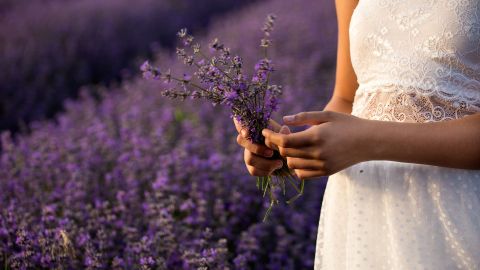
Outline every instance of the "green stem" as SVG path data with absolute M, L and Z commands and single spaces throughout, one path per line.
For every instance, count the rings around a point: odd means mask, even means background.
M 274 204 L 272 200 L 270 204 L 270 205 L 266 211 L 265 216 L 264 214 L 263 222 L 267 222 L 265 221 L 269 218 L 268 217 L 270 214 Z
M 301 183 L 300 192 L 296 195 L 287 201 L 287 204 L 291 204 L 292 203 L 296 200 L 301 196 L 303 195 L 304 187 L 304 181 L 306 180 L 301 180 Z
M 284 197 L 286 195 L 286 191 L 285 180 L 284 176 L 279 176 L 280 179 L 281 177 L 281 184 Z
M 8 270 L 8 258 L 6 253 L 3 254 L 4 258 L 4 270 Z
M 292 185 L 297 192 L 297 193 L 301 193 L 301 192 L 300 188 L 299 190 L 297 186 L 288 175 L 287 178 L 288 182 Z
M 270 181 L 269 177 L 266 177 L 265 186 L 264 190 L 263 197 L 265 197 L 267 190 L 269 187 Z

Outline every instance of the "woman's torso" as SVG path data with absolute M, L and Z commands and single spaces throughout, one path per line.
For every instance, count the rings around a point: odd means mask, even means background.
M 480 269 L 480 213 L 480 171 L 448 168 L 426 165 L 380 160 L 358 163 L 329 177 L 323 201 L 318 233 L 315 269 Z M 449 120 L 480 112 L 480 0 L 360 0 L 351 20 L 350 31 L 350 43 L 352 63 L 358 79 L 359 87 L 355 96 L 352 114 L 363 118 L 390 121 L 425 122 Z
M 360 0 L 352 16 L 350 27 L 350 46 L 352 63 L 358 79 L 359 87 L 356 93 L 352 114 L 364 118 L 391 121 L 420 122 L 440 121 L 460 118 L 464 116 L 480 112 L 480 0 Z

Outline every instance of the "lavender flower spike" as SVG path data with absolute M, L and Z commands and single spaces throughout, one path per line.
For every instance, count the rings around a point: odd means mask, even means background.
M 202 52 L 200 44 L 193 44 L 194 39 L 185 28 L 180 30 L 177 35 L 183 46 L 176 49 L 177 56 L 185 65 L 197 68 L 193 75 L 174 76 L 169 72 L 162 74 L 159 69 L 151 66 L 147 60 L 141 67 L 145 79 L 162 79 L 167 82 L 174 82 L 176 86 L 163 91 L 163 95 L 170 98 L 184 99 L 188 97 L 208 100 L 214 105 L 221 104 L 230 108 L 232 115 L 249 130 L 249 138 L 253 143 L 264 144 L 264 138 L 260 131 L 268 127 L 268 123 L 273 112 L 277 110 L 279 105 L 279 97 L 282 93 L 282 86 L 270 83 L 271 73 L 275 71 L 272 60 L 268 58 L 267 50 L 272 44 L 270 37 L 273 30 L 275 19 L 275 15 L 268 15 L 263 28 L 264 35 L 261 41 L 264 57 L 256 63 L 252 77 L 248 78 L 244 69 L 242 58 L 238 56 L 232 56 L 230 50 L 216 37 L 209 45 L 211 55 Z M 292 185 L 298 195 L 287 202 L 297 198 L 303 193 L 303 181 L 297 186 L 298 179 L 290 171 L 285 160 L 283 160 L 284 167 L 273 172 L 274 177 L 257 177 L 257 187 L 262 190 L 264 196 L 269 195 L 270 201 L 270 206 L 267 211 L 265 217 L 266 218 L 273 206 L 279 202 L 274 191 L 279 188 L 285 193 L 286 183 Z M 283 159 L 278 152 L 273 157 L 277 159 Z
M 143 73 L 143 77 L 146 79 L 154 79 L 156 80 L 160 78 L 161 74 L 160 70 L 150 65 L 149 61 L 147 60 L 141 65 L 140 69 Z

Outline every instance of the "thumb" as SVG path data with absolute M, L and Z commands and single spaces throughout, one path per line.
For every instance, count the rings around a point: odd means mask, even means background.
M 333 117 L 334 113 L 335 112 L 327 111 L 312 111 L 310 112 L 303 112 L 293 115 L 284 116 L 283 119 L 284 123 L 291 126 L 314 125 L 320 124 L 322 123 L 331 121 Z
M 282 134 L 290 134 L 291 132 L 289 128 L 287 127 L 289 126 L 284 125 L 280 128 L 279 133 Z

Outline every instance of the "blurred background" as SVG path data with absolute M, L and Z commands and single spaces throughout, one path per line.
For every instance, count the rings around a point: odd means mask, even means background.
M 213 0 L 198 5 L 196 1 L 176 0 L 141 0 L 133 2 L 125 0 L 84 0 L 80 1 L 60 0 L 35 0 L 31 1 L 15 0 L 3 0 L 0 4 L 0 67 L 2 71 L 0 76 L 0 129 L 18 130 L 20 126 L 25 125 L 34 120 L 51 118 L 62 109 L 62 102 L 67 98 L 77 98 L 80 86 L 101 84 L 108 86 L 122 81 L 137 72 L 138 63 L 160 49 L 170 49 L 174 46 L 176 32 L 182 27 L 187 27 L 195 32 L 202 32 L 215 16 L 234 10 L 254 2 L 253 0 L 237 1 L 231 0 L 227 1 Z
M 139 65 L 148 58 L 156 65 L 181 73 L 184 68 L 174 54 L 177 30 L 186 26 L 203 46 L 217 36 L 235 54 L 244 57 L 248 69 L 261 57 L 259 45 L 264 18 L 271 12 L 277 15 L 271 55 L 277 72 L 272 80 L 285 87 L 279 110 L 273 118 L 279 120 L 281 115 L 309 110 L 321 110 L 332 94 L 336 51 L 336 24 L 334 0 L 284 0 L 101 0 L 0 0 L 0 191 L 0 265 L 9 269 L 312 269 L 318 220 L 326 178 L 307 182 L 306 194 L 293 205 L 279 205 L 267 223 L 261 223 L 268 202 L 255 187 L 255 178 L 248 175 L 243 163 L 242 151 L 236 144 L 234 127 L 228 111 L 196 101 L 174 102 L 160 96 L 160 85 L 141 79 Z

